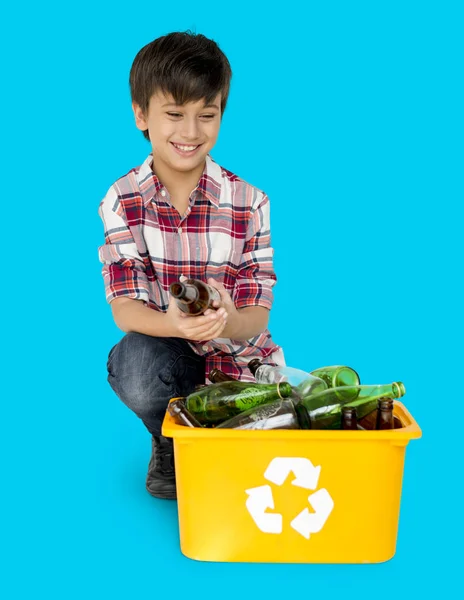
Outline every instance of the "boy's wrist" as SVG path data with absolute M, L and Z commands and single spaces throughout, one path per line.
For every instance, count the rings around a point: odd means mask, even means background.
M 228 315 L 228 321 L 221 335 L 221 337 L 232 339 L 237 339 L 237 335 L 239 334 L 240 318 L 237 310 L 235 315 Z
M 163 317 L 163 337 L 179 337 L 179 338 L 183 337 L 181 333 L 172 318 L 172 316 L 169 312 L 161 313 Z

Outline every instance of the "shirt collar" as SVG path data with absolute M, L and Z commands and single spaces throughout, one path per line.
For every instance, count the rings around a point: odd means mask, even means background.
M 198 184 L 197 188 L 203 195 L 207 199 L 217 208 L 220 202 L 222 173 L 221 167 L 207 154 L 205 168 Z M 153 161 L 153 156 L 151 152 L 147 158 L 141 166 L 137 175 L 137 180 L 142 197 L 145 208 L 150 204 L 156 195 L 164 187 L 151 168 Z

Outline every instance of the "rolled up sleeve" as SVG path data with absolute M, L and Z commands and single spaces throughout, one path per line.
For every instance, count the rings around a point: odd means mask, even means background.
M 149 286 L 144 262 L 139 253 L 131 232 L 126 222 L 124 212 L 116 191 L 112 187 L 101 202 L 98 211 L 104 225 L 105 244 L 99 247 L 99 259 L 103 264 L 102 273 L 104 281 L 106 297 L 108 303 L 118 297 L 126 297 L 144 301 L 147 304 L 149 300 Z
M 270 244 L 270 208 L 269 199 L 265 194 L 256 202 L 258 203 L 251 216 L 249 224 L 245 243 L 234 289 L 233 299 L 237 308 L 243 308 L 249 306 L 261 306 L 270 310 L 273 302 L 273 287 L 277 281 L 273 266 L 273 257 L 274 251 Z

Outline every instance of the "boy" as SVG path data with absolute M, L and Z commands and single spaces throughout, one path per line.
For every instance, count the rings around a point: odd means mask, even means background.
M 273 250 L 270 246 L 269 200 L 265 194 L 215 163 L 209 154 L 216 142 L 229 91 L 231 72 L 229 62 L 215 42 L 199 34 L 175 32 L 154 40 L 139 51 L 130 70 L 130 89 L 136 126 L 150 143 L 152 150 L 145 162 L 116 181 L 100 204 L 99 213 L 104 225 L 106 243 L 99 248 L 106 293 L 116 325 L 126 334 L 111 350 L 107 362 L 109 383 L 119 398 L 141 419 L 152 436 L 152 451 L 146 483 L 148 492 L 158 498 L 176 498 L 172 440 L 161 436 L 161 425 L 170 398 L 188 395 L 198 383 L 204 384 L 206 374 L 214 367 L 240 379 L 254 380 L 246 366 L 248 361 L 257 357 L 270 364 L 285 364 L 282 349 L 273 342 L 267 327 L 276 278 L 273 269 Z M 169 285 L 183 277 L 200 279 L 219 290 L 221 304 L 201 316 L 191 317 L 182 313 L 169 293 Z

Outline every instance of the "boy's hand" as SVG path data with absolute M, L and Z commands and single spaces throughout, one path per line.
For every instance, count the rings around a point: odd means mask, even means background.
M 212 287 L 213 287 L 219 291 L 221 298 L 220 302 L 214 301 L 213 306 L 219 310 L 225 309 L 227 317 L 227 323 L 222 332 L 222 336 L 225 337 L 234 339 L 234 332 L 237 328 L 240 319 L 240 315 L 232 299 L 230 294 L 226 289 L 223 284 L 210 277 L 207 282 Z
M 166 313 L 167 318 L 173 331 L 173 336 L 197 342 L 208 341 L 221 336 L 227 322 L 227 313 L 224 307 L 217 310 L 213 310 L 209 309 L 199 316 L 193 316 L 183 313 L 178 307 L 175 298 L 170 297 L 168 309 Z

